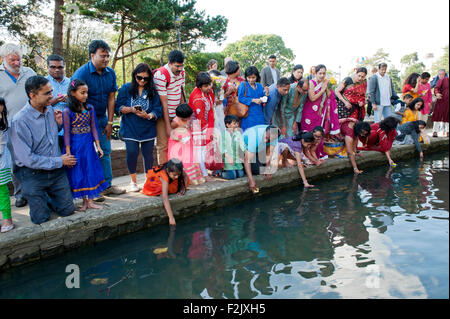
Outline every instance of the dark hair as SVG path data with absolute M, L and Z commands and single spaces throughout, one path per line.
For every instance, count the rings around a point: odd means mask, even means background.
M 421 111 L 424 107 L 424 101 L 423 99 L 419 97 L 420 98 L 416 98 L 407 105 L 407 107 L 413 111 L 415 111 L 415 105 L 420 102 L 422 102 L 422 105 L 420 109 L 418 110 Z
M 387 64 L 383 62 L 384 63 L 381 63 L 379 64 L 378 69 L 381 69 L 382 67 L 386 67 L 387 69 L 388 65 Z
M 7 111 L 6 104 L 6 103 L 3 97 L 0 97 L 0 105 L 3 105 L 3 110 L 1 113 L 2 117 L 0 120 L 0 130 L 5 131 L 8 129 Z
M 90 42 L 89 47 L 89 56 L 96 53 L 98 49 L 103 49 L 109 52 L 111 51 L 111 49 L 107 43 L 105 41 L 101 40 L 94 40 Z
M 362 72 L 366 74 L 367 76 L 368 72 L 367 69 L 364 67 L 359 67 L 358 69 L 357 67 L 356 74 Z
M 169 175 L 170 172 L 176 173 L 180 174 L 178 178 L 178 187 L 177 192 L 178 192 L 183 188 L 181 187 L 185 187 L 183 173 L 183 163 L 177 158 L 172 158 L 166 163 L 158 167 L 154 167 L 153 170 L 156 173 L 161 172 L 159 171 L 165 170 L 168 176 L 169 180 L 169 185 L 172 181 Z
M 326 66 L 324 64 L 320 64 L 316 66 L 315 67 L 315 72 L 318 73 L 323 67 L 326 71 L 327 70 Z
M 396 128 L 399 122 L 399 121 L 397 118 L 390 116 L 381 121 L 379 124 L 380 129 L 386 132 L 387 133 Z
M 249 66 L 251 67 L 247 67 L 245 71 L 245 78 L 247 81 L 247 77 L 248 77 L 252 75 L 256 75 L 256 78 L 257 76 L 256 82 L 260 82 L 261 79 L 260 74 L 258 70 L 255 66 Z
M 60 55 L 54 54 L 52 54 L 48 56 L 47 61 L 47 66 L 48 66 L 50 61 L 63 61 L 64 64 L 64 59 Z
M 276 56 L 273 54 L 269 56 L 269 59 L 276 59 Z
M 314 136 L 312 132 L 299 132 L 291 139 L 294 141 L 299 141 L 303 139 L 305 142 L 310 143 L 314 142 Z
M 177 50 L 174 50 L 169 53 L 168 58 L 169 63 L 184 63 L 185 56 L 184 55 L 181 51 Z
M 431 78 L 431 74 L 427 72 L 423 72 L 421 75 L 422 80 L 423 79 L 427 79 Z
M 267 132 L 271 133 L 271 130 L 275 130 L 276 128 L 277 132 L 278 138 L 281 136 L 281 132 L 280 128 L 276 127 L 278 126 L 273 125 L 269 125 L 266 129 L 265 132 Z
M 191 117 L 193 113 L 193 111 L 191 107 L 188 104 L 184 103 L 185 104 L 180 104 L 176 109 L 176 116 L 180 118 L 186 119 Z
M 209 68 L 215 64 L 218 64 L 217 60 L 213 59 L 212 59 L 210 60 L 209 60 L 206 66 L 207 68 L 208 71 L 209 69 Z
M 409 84 L 410 85 L 414 87 L 415 87 L 417 83 L 417 79 L 421 76 L 417 73 L 412 73 L 405 79 L 404 84 L 405 85 Z
M 84 81 L 79 79 L 74 79 L 76 80 L 72 80 L 69 86 L 67 94 L 67 105 L 71 111 L 76 113 L 80 113 L 83 105 L 82 103 L 73 97 L 71 93 L 77 91 L 79 87 L 83 86 L 87 86 L 87 85 Z
M 201 88 L 203 85 L 207 85 L 212 83 L 212 80 L 210 76 L 207 72 L 199 72 L 196 77 L 196 86 L 197 88 Z
M 321 132 L 323 136 L 324 132 L 324 131 L 323 127 L 319 126 L 316 126 L 316 128 L 315 126 L 311 132 L 313 133 L 317 131 Z
M 303 86 L 305 82 L 307 83 L 309 82 L 305 81 L 305 79 L 301 78 L 299 81 L 298 79 L 297 86 L 302 87 L 303 87 Z
M 147 99 L 149 100 L 153 99 L 156 95 L 157 94 L 156 87 L 153 80 L 153 74 L 151 69 L 148 64 L 144 63 L 139 63 L 133 71 L 132 74 L 132 80 L 129 89 L 129 93 L 133 96 L 131 97 L 136 98 L 138 96 L 139 92 L 139 85 L 137 82 L 136 78 L 137 74 L 147 72 L 149 75 L 149 81 L 145 84 L 144 89 L 146 90 L 147 94 Z
M 290 82 L 293 83 L 297 81 L 301 81 L 299 80 L 301 79 L 297 80 L 295 77 L 293 73 L 294 72 L 297 70 L 301 69 L 304 70 L 303 66 L 300 64 L 298 64 L 293 67 L 293 70 L 290 77 L 289 78 Z
M 225 66 L 225 72 L 228 76 L 229 75 L 236 73 L 239 70 L 240 66 L 238 62 L 233 60 L 229 61 L 228 61 Z
M 209 70 L 208 72 L 211 76 L 211 74 L 215 76 L 221 76 L 221 73 L 217 70 Z
M 283 87 L 291 84 L 291 83 L 289 79 L 285 77 L 281 77 L 277 82 L 277 86 Z
M 371 127 L 369 123 L 361 121 L 359 121 L 355 123 L 354 128 L 354 133 L 356 137 L 362 136 L 361 135 L 363 130 L 368 132 L 368 135 L 370 135 L 371 129 Z
M 227 126 L 227 124 L 231 124 L 233 121 L 237 121 L 235 122 L 239 123 L 239 118 L 236 116 L 232 114 L 228 114 L 230 115 L 226 115 L 224 119 L 224 122 Z
M 408 93 L 404 95 L 403 98 L 404 99 L 408 98 L 412 98 L 414 97 L 410 94 Z
M 46 85 L 49 81 L 48 79 L 42 76 L 36 75 L 27 79 L 25 83 L 25 90 L 27 94 L 28 98 L 30 98 L 30 93 L 35 93 L 35 91 L 40 89 L 42 86 Z
M 415 121 L 411 122 L 414 128 L 414 129 L 418 135 L 420 132 L 419 124 L 420 125 L 424 125 L 422 126 L 426 127 L 426 122 L 422 120 L 417 120 L 419 121 Z

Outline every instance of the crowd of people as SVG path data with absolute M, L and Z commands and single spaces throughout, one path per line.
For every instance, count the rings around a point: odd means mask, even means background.
M 111 151 L 111 134 L 115 113 L 121 117 L 120 135 L 126 145 L 126 163 L 130 176 L 129 191 L 154 196 L 161 195 L 171 226 L 176 224 L 169 200 L 169 194 L 184 194 L 189 185 L 198 185 L 219 179 L 230 180 L 247 176 L 250 190 L 254 193 L 260 192 L 253 176 L 263 174 L 269 180 L 279 167 L 297 167 L 305 187 L 313 187 L 305 177 L 304 167 L 321 165 L 330 156 L 348 158 L 356 174 L 360 173 L 355 156 L 362 156 L 361 150 L 374 150 L 384 153 L 390 165 L 395 166 L 390 154 L 392 144 L 415 144 L 422 159 L 423 153 L 419 143 L 428 139 L 423 133 L 430 113 L 434 122 L 433 137 L 439 132 L 448 136 L 449 80 L 445 70 L 440 70 L 438 76 L 430 83 L 430 73 L 411 74 L 405 81 L 401 98 L 397 96 L 391 79 L 387 74 L 387 64 L 382 63 L 372 70 L 370 79 L 366 67 L 357 67 L 352 75 L 337 84 L 327 77 L 327 67 L 322 64 L 313 67 L 305 79 L 303 65 L 295 65 L 290 76 L 282 78 L 275 55 L 269 56 L 267 66 L 260 71 L 254 65 L 242 70 L 238 61 L 226 57 L 224 70 L 218 71 L 218 62 L 212 59 L 196 77 L 194 90 L 187 96 L 185 89 L 184 55 L 179 49 L 169 52 L 167 64 L 153 70 L 145 62 L 137 65 L 131 75 L 131 81 L 118 88 L 115 71 L 108 66 L 111 49 L 103 40 L 94 40 L 89 45 L 89 61 L 74 72 L 71 78 L 66 77 L 63 57 L 53 54 L 47 58 L 48 73 L 45 77 L 22 65 L 21 49 L 13 44 L 4 44 L 0 49 L 0 55 L 3 61 L 0 67 L 0 209 L 3 215 L 2 233 L 13 229 L 10 198 L 7 183 L 13 181 L 16 207 L 29 205 L 31 222 L 38 224 L 46 222 L 53 211 L 62 216 L 72 215 L 75 210 L 101 209 L 106 196 L 124 194 L 126 190 L 112 184 Z M 136 171 L 139 152 L 143 157 L 146 181 L 142 189 L 137 185 Z M 82 206 L 75 208 L 73 199 L 83 199 Z M 153 163 L 155 140 L 158 163 Z M 367 121 L 374 112 L 374 124 Z

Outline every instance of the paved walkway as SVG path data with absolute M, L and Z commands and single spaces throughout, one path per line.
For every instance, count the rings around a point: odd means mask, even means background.
M 11 196 L 12 215 L 13 221 L 17 229 L 18 228 L 26 227 L 32 225 L 29 215 L 29 209 L 28 205 L 24 207 L 20 208 L 15 207 L 15 198 Z M 108 207 L 115 206 L 115 203 L 119 204 L 124 201 L 128 201 L 137 196 L 140 198 L 146 198 L 146 196 L 142 194 L 138 193 L 130 193 L 127 191 L 125 195 L 106 197 L 106 201 L 101 203 Z M 130 182 L 129 176 L 121 176 L 113 179 L 113 185 L 117 185 L 120 187 L 127 189 Z M 114 141 L 113 139 L 112 144 L 113 149 L 125 148 L 124 142 L 119 140 L 120 141 Z M 145 174 L 138 174 L 137 177 L 138 186 L 142 188 L 145 182 Z M 82 200 L 76 200 L 75 203 L 76 206 L 80 206 L 82 204 Z M 431 137 L 432 133 L 432 130 L 427 130 L 427 135 Z M 51 219 L 59 218 L 59 216 L 53 213 Z M 215 183 L 223 183 L 225 180 L 219 180 Z M 83 214 L 83 212 L 76 212 L 76 214 Z M 195 188 L 192 185 L 191 188 Z

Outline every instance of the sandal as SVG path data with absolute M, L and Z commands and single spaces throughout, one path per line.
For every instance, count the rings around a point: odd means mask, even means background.
M 14 228 L 14 224 L 9 224 L 11 225 L 3 226 L 2 225 L 0 232 L 3 233 L 7 232 L 13 229 Z

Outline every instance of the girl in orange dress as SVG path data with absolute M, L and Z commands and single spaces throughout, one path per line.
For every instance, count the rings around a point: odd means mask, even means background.
M 175 158 L 170 160 L 165 164 L 149 170 L 147 174 L 147 178 L 143 188 L 142 193 L 149 196 L 157 196 L 161 195 L 166 212 L 169 218 L 169 225 L 176 225 L 175 219 L 169 201 L 168 195 L 176 193 L 179 195 L 184 195 L 189 184 L 189 179 L 187 175 L 183 170 L 183 165 L 181 161 Z

